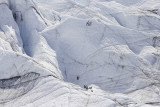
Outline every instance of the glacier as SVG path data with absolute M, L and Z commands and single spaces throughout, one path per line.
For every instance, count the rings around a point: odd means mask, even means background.
M 0 107 L 83 107 L 160 107 L 160 28 L 160 0 L 0 0 L 0 83 Z

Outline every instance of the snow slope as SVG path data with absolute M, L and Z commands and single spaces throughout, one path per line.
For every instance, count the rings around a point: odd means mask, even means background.
M 160 0 L 75 0 L 0 0 L 0 85 L 0 107 L 38 107 L 94 107 L 141 107 L 160 106 L 160 37 L 159 33 L 160 17 Z M 85 89 L 84 86 L 90 87 L 92 89 Z

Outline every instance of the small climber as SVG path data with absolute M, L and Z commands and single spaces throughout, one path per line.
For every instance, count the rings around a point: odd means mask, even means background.
M 13 15 L 13 16 L 15 20 L 17 20 L 17 16 L 15 12 Z
M 91 20 L 90 22 L 89 20 L 86 24 L 86 26 L 91 26 L 92 24 Z
M 84 87 L 87 91 L 89 89 L 87 85 L 84 85 Z
M 79 76 L 77 76 L 77 80 L 79 80 Z
M 92 93 L 93 91 L 92 87 L 88 87 L 87 85 L 84 85 L 84 87 L 86 90 L 90 89 L 91 91 Z

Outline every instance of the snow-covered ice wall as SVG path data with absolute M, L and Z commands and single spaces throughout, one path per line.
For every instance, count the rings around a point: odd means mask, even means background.
M 160 0 L 75 0 L 0 0 L 0 83 L 0 106 L 9 107 L 11 106 L 16 107 L 26 106 L 30 107 L 35 106 L 41 107 L 45 106 L 50 107 L 123 107 L 135 107 L 160 106 L 160 25 Z

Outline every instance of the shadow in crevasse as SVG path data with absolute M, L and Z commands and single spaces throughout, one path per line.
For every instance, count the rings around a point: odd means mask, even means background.
M 40 75 L 40 74 L 32 72 L 26 74 L 25 75 L 12 77 L 13 78 L 4 79 L 0 79 L 0 104 L 3 104 L 12 100 L 25 94 L 31 90 L 35 85 L 35 83 L 39 77 Z

